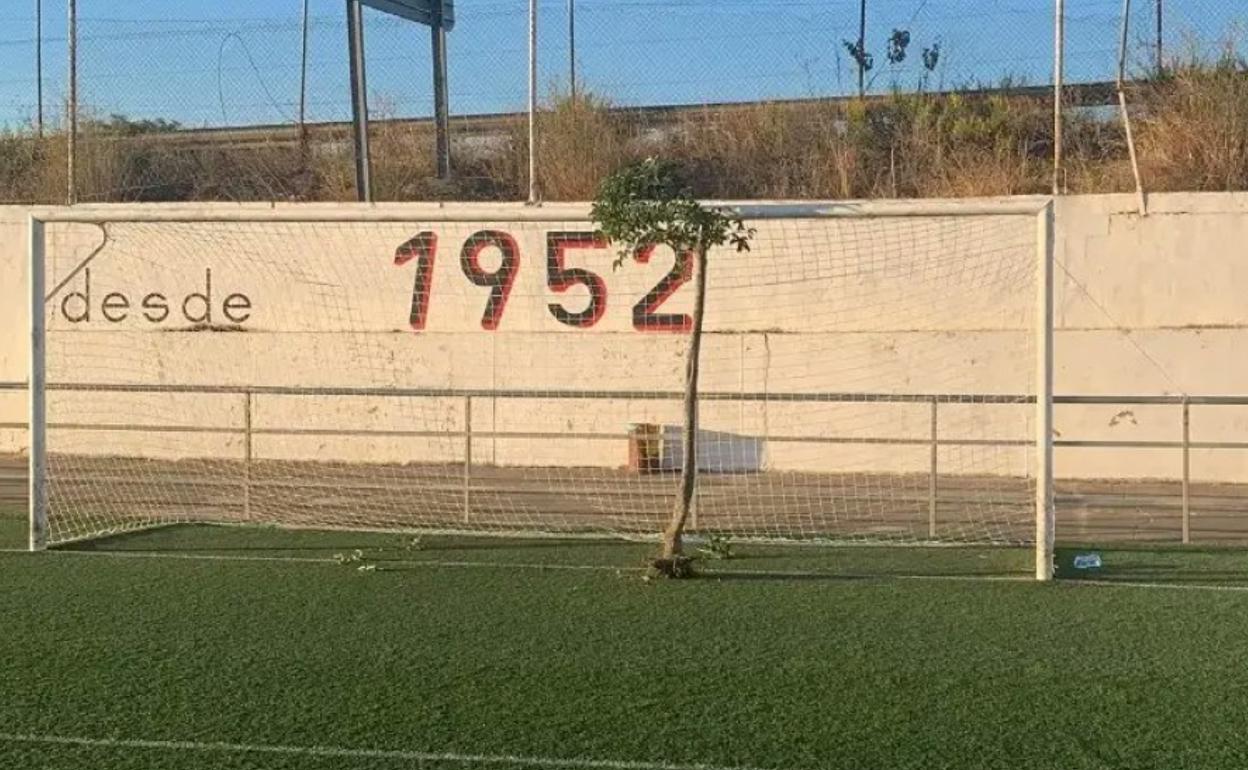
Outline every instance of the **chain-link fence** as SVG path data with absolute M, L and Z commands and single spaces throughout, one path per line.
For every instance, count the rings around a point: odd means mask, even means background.
M 538 188 L 546 199 L 588 197 L 601 173 L 633 156 L 662 153 L 686 160 L 702 193 L 735 197 L 838 197 L 1006 193 L 1048 190 L 1052 152 L 1053 3 L 950 0 L 551 0 L 538 3 Z M 171 5 L 155 0 L 78 0 L 77 54 L 79 135 L 75 187 L 80 201 L 153 200 L 353 200 L 355 196 L 345 1 L 308 0 L 305 31 L 304 0 L 229 0 Z M 448 43 L 453 175 L 436 178 L 430 29 L 367 9 L 364 18 L 374 186 L 376 200 L 448 198 L 522 200 L 528 190 L 528 6 L 525 0 L 460 0 Z M 2 13 L 0 39 L 0 200 L 61 202 L 68 188 L 65 131 L 67 94 L 66 0 L 13 0 Z M 1130 187 L 1120 129 L 1106 104 L 1116 75 L 1123 0 L 1067 2 L 1065 70 L 1070 104 L 1090 109 L 1072 112 L 1064 184 L 1070 190 L 1115 190 Z M 1127 71 L 1133 80 L 1158 80 L 1158 73 L 1211 73 L 1223 53 L 1244 54 L 1248 11 L 1239 0 L 1132 0 Z M 1243 59 L 1222 61 L 1227 79 L 1194 83 L 1204 98 L 1236 99 Z M 1142 151 L 1151 143 L 1149 119 L 1170 112 L 1170 105 L 1142 97 Z M 1248 172 L 1194 179 L 1189 186 L 1242 186 Z M 1167 171 L 1162 187 L 1183 183 Z M 44 141 L 36 140 L 42 102 Z

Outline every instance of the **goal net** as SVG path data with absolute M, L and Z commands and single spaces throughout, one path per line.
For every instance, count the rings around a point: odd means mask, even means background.
M 692 312 L 692 265 L 660 247 L 623 258 L 596 234 L 584 207 L 523 208 L 456 206 L 444 208 L 206 210 L 195 216 L 144 208 L 64 211 L 32 224 L 35 313 L 32 545 L 39 547 L 181 522 L 372 530 L 650 536 L 660 531 L 675 503 L 681 452 L 681 403 Z M 861 543 L 1035 543 L 1044 442 L 1038 439 L 1037 395 L 1042 395 L 1047 210 L 1029 203 L 998 206 L 751 206 L 742 212 L 758 233 L 748 253 L 711 253 L 697 435 L 698 476 L 692 532 L 744 538 Z

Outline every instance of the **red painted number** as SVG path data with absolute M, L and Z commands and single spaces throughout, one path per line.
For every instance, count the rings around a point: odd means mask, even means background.
M 693 277 L 693 254 L 687 253 L 675 257 L 672 269 L 647 294 L 633 309 L 633 325 L 637 330 L 645 332 L 671 332 L 686 333 L 692 330 L 693 320 L 689 314 L 665 314 L 657 313 L 658 308 Z M 633 256 L 636 261 L 643 264 L 649 263 L 656 247 L 652 245 L 641 249 Z
M 547 262 L 547 284 L 552 291 L 561 294 L 578 285 L 584 285 L 588 291 L 589 302 L 585 310 L 571 311 L 560 304 L 550 303 L 548 307 L 552 315 L 561 323 L 576 328 L 591 328 L 600 321 L 607 309 L 607 287 L 602 277 L 586 269 L 565 267 L 565 254 L 570 249 L 606 249 L 609 243 L 599 234 L 592 232 L 553 232 L 547 234 L 546 252 Z
M 477 286 L 491 288 L 491 293 L 482 320 L 482 328 L 495 331 L 498 327 L 517 274 L 520 260 L 519 249 L 513 237 L 504 231 L 483 230 L 474 234 L 465 242 L 461 254 L 461 267 L 467 278 Z M 488 248 L 496 248 L 501 252 L 502 262 L 495 272 L 487 272 L 481 267 L 480 260 L 481 253 Z
M 395 254 L 394 262 L 396 266 L 403 266 L 413 259 L 417 260 L 416 276 L 413 289 L 409 321 L 412 329 L 419 331 L 426 327 L 432 285 L 437 245 L 437 234 L 425 230 L 398 247 Z

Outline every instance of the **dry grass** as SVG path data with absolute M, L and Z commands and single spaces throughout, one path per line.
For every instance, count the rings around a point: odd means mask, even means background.
M 1051 156 L 1051 131 L 1043 102 L 1031 99 L 955 95 L 947 97 L 922 94 L 897 95 L 881 103 L 852 105 L 848 110 L 847 138 L 864 167 L 854 197 L 946 197 L 1017 194 L 1037 191 Z
M 52 165 L 56 160 L 50 156 L 52 148 L 49 140 L 38 139 L 26 132 L 0 132 L 0 203 L 50 202 L 56 200 L 56 192 L 52 186 Z M 62 186 L 59 197 L 64 198 L 65 192 Z M 63 169 L 64 163 L 58 163 L 57 168 Z
M 1204 190 L 1248 190 L 1248 63 L 1229 51 L 1210 64 L 1196 59 L 1176 64 L 1164 79 L 1145 88 L 1137 95 L 1141 112 L 1138 144 L 1142 173 L 1149 189 L 1170 191 L 1191 189 Z
M 538 187 L 541 199 L 555 201 L 574 201 L 592 199 L 600 179 L 628 161 L 638 157 L 638 125 L 627 111 L 614 110 L 609 102 L 590 93 L 581 93 L 574 97 L 553 95 L 547 108 L 538 114 Z M 514 193 L 503 199 L 522 200 L 528 197 L 528 120 L 518 118 L 508 124 L 498 144 L 484 151 L 482 170 L 490 174 L 500 187 Z
M 913 94 L 840 104 L 817 102 L 747 104 L 734 109 L 686 110 L 661 123 L 646 126 L 637 113 L 619 109 L 595 94 L 581 93 L 575 98 L 554 94 L 539 117 L 539 191 L 545 200 L 590 199 L 602 177 L 622 164 L 645 156 L 661 156 L 685 165 L 698 194 L 710 198 L 820 198 L 957 197 L 1047 192 L 1051 186 L 1051 103 L 1046 99 L 998 96 Z M 354 167 L 348 134 L 306 145 L 215 146 L 172 141 L 167 126 L 159 130 L 115 120 L 84 120 L 79 169 L 80 198 L 85 201 L 216 200 L 354 200 Z M 1193 60 L 1174 66 L 1166 77 L 1138 87 L 1132 97 L 1143 176 L 1148 190 L 1248 190 L 1248 65 L 1229 53 L 1212 62 Z M 497 135 L 483 139 L 453 127 L 454 178 L 437 180 L 430 126 L 378 120 L 372 134 L 374 186 L 378 200 L 524 200 L 528 186 L 527 120 L 516 118 Z M 1113 110 L 1073 111 L 1066 128 L 1067 156 L 1063 186 L 1069 193 L 1116 192 L 1132 188 L 1123 133 Z M 55 130 L 39 141 L 26 130 L 0 134 L 0 202 L 62 202 L 65 197 L 65 141 Z
M 714 198 L 847 198 L 856 187 L 861 169 L 860 159 L 844 137 L 844 116 L 839 108 L 824 104 L 758 104 L 722 112 L 693 111 L 680 115 L 679 123 L 657 154 L 684 162 L 699 194 Z
M 538 131 L 539 188 L 548 200 L 589 200 L 595 195 L 599 180 L 635 157 L 637 140 L 636 128 L 627 113 L 613 112 L 609 103 L 590 94 L 581 93 L 575 97 L 554 99 L 552 108 L 540 114 L 537 125 Z

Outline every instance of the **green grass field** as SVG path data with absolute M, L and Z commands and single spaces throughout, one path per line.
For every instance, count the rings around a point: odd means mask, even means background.
M 638 566 L 651 547 L 643 544 L 427 538 L 414 550 L 387 535 L 187 527 L 164 529 L 43 554 L 0 552 L 0 768 L 339 768 L 684 770 L 690 768 L 1159 768 L 1242 768 L 1248 765 L 1248 589 L 1248 556 L 1239 550 L 1101 550 L 1108 566 L 1095 585 L 1068 580 L 1045 586 L 1014 579 L 1028 572 L 1029 552 L 1007 550 L 740 547 L 732 559 L 706 563 L 704 578 L 678 583 L 644 581 Z M 21 548 L 26 531 L 19 517 L 0 518 L 0 547 Z

